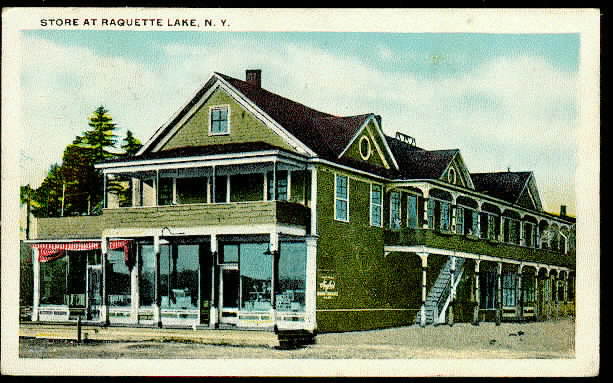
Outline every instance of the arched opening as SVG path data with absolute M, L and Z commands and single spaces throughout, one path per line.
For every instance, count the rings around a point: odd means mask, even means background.
M 427 206 L 428 228 L 443 232 L 451 232 L 451 205 L 453 198 L 450 192 L 439 189 L 431 189 L 429 193 L 429 198 L 427 202 Z
M 502 214 L 502 226 L 503 242 L 510 243 L 518 245 L 520 244 L 520 228 L 521 220 L 520 216 L 516 211 L 507 209 Z
M 463 196 L 459 196 L 456 200 L 456 232 L 457 234 L 473 236 L 479 236 L 479 213 L 478 209 L 479 205 L 476 200 Z
M 480 226 L 480 237 L 484 239 L 493 240 L 498 240 L 499 235 L 500 231 L 500 218 L 501 210 L 495 205 L 488 203 L 482 203 L 481 213 L 479 214 Z

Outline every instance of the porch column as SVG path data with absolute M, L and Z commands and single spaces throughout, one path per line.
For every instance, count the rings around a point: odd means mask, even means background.
M 544 282 L 544 300 L 543 298 L 544 307 L 545 319 L 548 320 L 550 319 L 551 293 L 550 285 L 551 277 L 550 272 L 548 269 L 547 272 Z
M 102 279 L 102 293 L 101 298 L 100 317 L 100 321 L 105 325 L 109 324 L 108 297 L 109 284 L 108 277 L 109 277 L 107 261 L 108 249 L 108 238 L 102 236 L 101 245 L 101 257 Z
M 210 245 L 210 250 L 212 258 L 211 279 L 211 297 L 209 327 L 212 329 L 217 327 L 218 319 L 218 298 L 217 294 L 218 274 L 218 249 L 217 234 L 211 234 Z
M 520 216 L 519 225 L 519 237 L 520 245 L 522 246 L 526 246 L 525 236 L 524 229 L 524 224 L 523 217 Z
M 420 319 L 420 326 L 423 328 L 426 324 L 426 315 L 425 306 L 427 294 L 427 260 L 429 253 L 417 253 L 421 260 L 422 268 L 422 292 L 421 296 Z
M 305 317 L 306 325 L 306 329 L 314 332 L 317 328 L 316 315 L 316 304 L 317 282 L 316 278 L 317 268 L 317 264 L 316 260 L 317 254 L 317 237 L 311 236 L 306 238 L 307 257 L 306 272 L 305 304 L 306 318 Z
M 278 273 L 279 267 L 279 234 L 276 232 L 272 232 L 270 235 L 270 250 L 272 258 L 272 267 L 271 290 L 272 294 L 271 298 L 272 314 L 272 318 L 273 326 L 275 333 L 278 331 L 277 322 L 277 314 L 276 301 L 279 283 Z
M 523 269 L 524 265 L 520 264 L 518 267 L 518 290 L 519 288 L 518 297 L 519 301 L 517 305 L 519 311 L 518 316 L 520 320 L 523 320 L 523 291 L 522 287 L 523 273 Z
M 310 225 L 310 235 L 314 236 L 318 235 L 317 222 L 318 217 L 317 214 L 317 197 L 318 199 L 317 190 L 317 185 L 318 181 L 317 174 L 317 169 L 314 165 L 311 169 L 311 180 L 310 187 L 311 185 L 310 200 L 310 210 L 311 214 Z M 306 188 L 305 190 L 305 202 L 306 200 Z M 305 185 L 306 183 L 306 172 L 305 174 Z
M 454 322 L 454 315 L 455 293 L 456 292 L 455 285 L 456 258 L 455 256 L 451 256 L 450 284 L 451 282 L 450 291 L 450 299 L 449 303 L 448 308 L 447 322 L 449 326 L 453 326 Z
M 565 272 L 564 285 L 563 291 L 564 293 L 563 299 L 565 305 L 566 304 L 568 303 L 568 287 L 569 275 L 569 271 Z
M 32 253 L 33 275 L 33 304 L 31 316 L 31 321 L 39 321 L 40 290 L 40 268 L 39 253 L 39 249 L 35 248 L 31 248 Z
M 537 321 L 539 320 L 541 315 L 542 315 L 542 308 L 539 304 L 539 266 L 537 265 L 535 269 L 534 278 L 534 297 L 535 303 L 534 307 L 535 313 L 535 320 Z
M 477 233 L 473 233 L 477 238 L 481 238 L 481 214 L 480 214 L 482 210 L 482 202 L 480 201 L 478 201 L 478 206 L 476 210 L 477 214 Z
M 560 307 L 559 304 L 560 300 L 559 293 L 559 284 L 560 280 L 559 275 L 559 270 L 554 277 L 554 283 L 553 281 L 554 287 L 554 305 L 555 309 L 554 318 L 557 319 L 559 318 Z
M 160 264 L 160 238 L 158 235 L 154 235 L 153 239 L 154 261 L 155 279 L 154 298 L 154 302 L 152 306 L 153 310 L 153 316 L 154 324 L 158 326 L 158 327 L 162 327 L 161 314 L 161 287 Z
M 496 294 L 497 298 L 496 311 L 496 326 L 499 326 L 501 324 L 502 316 L 502 285 L 501 281 L 502 277 L 502 263 L 498 261 L 497 266 L 496 276 L 497 282 L 497 287 Z
M 472 324 L 478 326 L 479 324 L 480 295 L 479 270 L 481 260 L 475 260 L 474 279 L 475 277 L 475 290 L 474 299 L 475 299 L 473 311 L 473 320 Z
M 140 256 L 141 258 L 140 250 L 137 245 L 133 265 L 132 263 L 130 272 L 131 282 L 131 320 L 134 324 L 139 322 L 139 318 L 138 314 L 140 305 L 140 298 L 139 281 L 140 277 L 139 273 L 140 265 Z

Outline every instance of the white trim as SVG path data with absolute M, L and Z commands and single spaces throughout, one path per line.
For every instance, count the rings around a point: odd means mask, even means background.
M 359 137 L 363 130 L 366 128 L 370 121 L 374 121 L 378 133 L 383 142 L 387 152 L 391 159 L 396 170 L 399 170 L 399 166 L 387 142 L 380 126 L 374 114 L 370 114 L 365 120 L 357 131 L 353 136 L 344 149 L 339 155 L 338 158 L 341 158 L 351 146 L 355 140 Z M 386 162 L 384 156 L 382 156 L 384 162 Z M 376 148 L 378 146 L 375 141 Z
M 307 160 L 310 163 L 321 163 L 321 164 L 333 167 L 347 171 L 363 175 L 369 177 L 379 179 L 377 180 L 389 181 L 389 179 L 385 177 L 381 176 L 365 171 L 353 168 L 320 158 L 315 158 Z
M 370 190 L 369 217 L 370 226 L 377 227 L 383 227 L 383 215 L 384 193 L 384 188 L 382 184 L 374 183 L 370 183 Z M 374 225 L 372 221 L 373 198 L 372 197 L 373 190 L 373 186 L 377 186 L 381 187 L 380 192 L 379 217 L 380 223 L 379 225 Z
M 334 172 L 334 220 L 341 222 L 350 222 L 349 207 L 349 201 L 350 177 L 345 175 L 341 175 Z M 337 194 L 337 177 L 343 177 L 347 179 L 346 185 L 347 193 L 346 200 L 338 197 Z M 340 219 L 337 217 L 336 204 L 337 200 L 346 201 L 347 205 L 346 212 L 346 216 L 347 214 L 346 220 Z
M 239 225 L 215 225 L 203 226 L 181 227 L 170 227 L 174 231 L 181 231 L 180 235 L 175 235 L 176 237 L 197 235 L 201 236 L 220 235 L 262 234 L 263 235 L 269 234 L 274 231 L 280 234 L 295 236 L 306 236 L 306 230 L 303 226 L 282 224 L 274 224 Z M 113 228 L 103 230 L 102 237 L 126 237 L 130 238 L 141 237 L 151 237 L 155 235 L 159 236 L 163 227 L 147 228 L 140 228 L 133 227 L 129 228 Z
M 222 104 L 220 105 L 215 105 L 209 106 L 208 111 L 208 136 L 225 136 L 231 134 L 231 108 L 229 104 Z M 212 132 L 212 112 L 217 109 L 222 110 L 225 108 L 226 109 L 227 117 L 226 119 L 227 123 L 227 132 L 222 132 L 216 133 Z
M 104 163 L 95 164 L 95 169 L 106 169 L 128 167 L 139 167 L 146 165 L 178 163 L 201 161 L 211 162 L 216 160 L 220 160 L 220 164 L 224 165 L 223 160 L 230 159 L 237 159 L 263 157 L 264 159 L 259 162 L 263 162 L 272 161 L 267 157 L 272 156 L 285 157 L 284 161 L 290 162 L 292 160 L 302 163 L 304 163 L 304 157 L 291 153 L 278 150 L 262 150 L 264 151 L 247 152 L 229 153 L 183 157 L 165 158 L 146 160 L 128 161 Z M 211 166 L 214 164 L 208 164 L 205 166 Z

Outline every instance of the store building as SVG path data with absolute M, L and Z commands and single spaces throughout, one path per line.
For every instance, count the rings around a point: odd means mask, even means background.
M 79 317 L 103 325 L 147 325 L 164 327 L 294 329 L 310 331 L 342 331 L 414 324 L 545 319 L 574 312 L 575 220 L 562 210 L 559 216 L 544 212 L 532 172 L 469 173 L 458 150 L 428 151 L 416 146 L 413 138 L 399 133 L 394 138 L 383 134 L 381 117 L 374 114 L 340 117 L 321 112 L 262 89 L 260 70 L 247 70 L 245 81 L 217 73 L 165 124 L 159 128 L 134 157 L 97 164 L 105 178 L 105 201 L 102 215 L 38 219 L 35 237 L 27 242 L 33 250 L 33 321 L 72 321 Z

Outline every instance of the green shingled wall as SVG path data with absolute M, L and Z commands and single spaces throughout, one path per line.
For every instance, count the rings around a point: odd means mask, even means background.
M 198 146 L 233 143 L 256 142 L 261 141 L 290 150 L 294 150 L 285 141 L 251 113 L 245 109 L 223 90 L 217 89 L 209 98 L 173 136 L 160 150 L 167 150 L 181 147 L 192 146 Z M 209 107 L 219 105 L 229 105 L 230 109 L 230 134 L 226 135 L 221 135 L 209 136 Z

